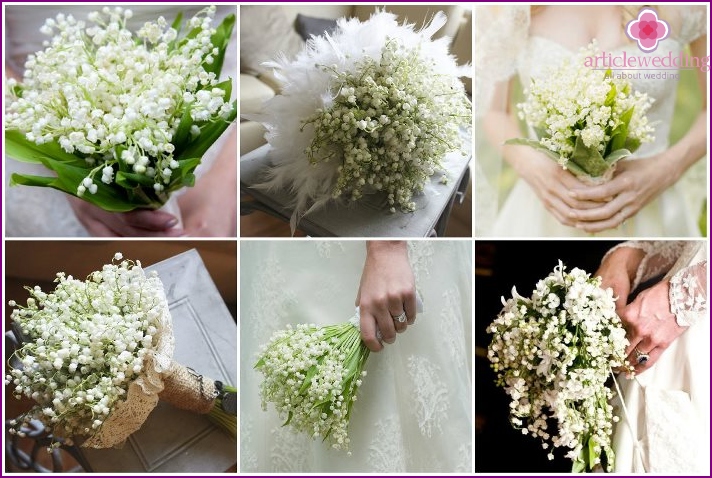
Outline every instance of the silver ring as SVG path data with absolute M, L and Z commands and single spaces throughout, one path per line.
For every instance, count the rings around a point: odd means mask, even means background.
M 404 323 L 407 321 L 407 317 L 405 312 L 403 312 L 397 316 L 393 317 L 392 316 L 393 320 L 399 323 Z
M 634 350 L 636 356 L 636 360 L 638 364 L 639 365 L 643 365 L 648 362 L 649 358 L 650 358 L 648 353 L 643 353 L 639 351 L 636 346 Z

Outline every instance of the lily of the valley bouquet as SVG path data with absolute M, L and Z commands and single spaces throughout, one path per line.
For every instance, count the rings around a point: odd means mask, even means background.
M 598 465 L 609 471 L 613 469 L 615 456 L 611 444 L 612 425 L 618 420 L 609 402 L 614 394 L 606 383 L 613 377 L 612 369 L 633 370 L 626 362 L 625 348 L 629 344 L 623 326 L 615 310 L 615 302 L 611 289 L 601 289 L 601 277 L 593 277 L 577 267 L 568 273 L 561 261 L 551 274 L 539 282 L 529 298 L 521 297 L 514 288 L 511 299 L 503 300 L 504 308 L 486 331 L 494 335 L 487 352 L 498 383 L 510 397 L 510 423 L 524 434 L 540 438 L 549 458 L 553 460 L 555 447 L 569 449 L 565 456 L 573 460 L 573 472 L 591 471 Z
M 472 110 L 459 76 L 470 76 L 469 68 L 457 66 L 455 58 L 448 53 L 448 38 L 432 40 L 431 36 L 445 24 L 446 16 L 439 11 L 425 28 L 416 31 L 413 25 L 398 23 L 395 15 L 380 10 L 363 23 L 356 19 L 339 19 L 335 33 L 309 39 L 305 49 L 292 60 L 282 58 L 270 63 L 282 85 L 281 94 L 266 102 L 262 114 L 253 117 L 267 126 L 273 166 L 262 188 L 285 188 L 293 194 L 294 212 L 291 220 L 293 228 L 299 217 L 338 197 L 354 202 L 369 192 L 384 192 L 390 210 L 412 211 L 415 207 L 413 195 L 423 190 L 430 177 L 442 167 L 441 161 L 447 152 L 462 150 L 461 127 L 470 127 Z
M 174 191 L 195 184 L 194 172 L 204 154 L 236 117 L 236 104 L 230 101 L 232 82 L 218 79 L 235 20 L 235 15 L 228 15 L 215 29 L 212 25 L 216 7 L 208 7 L 184 24 L 181 16 L 170 26 L 163 17 L 147 23 L 134 34 L 125 26 L 133 11 L 117 7 L 105 7 L 99 12 L 89 13 L 87 23 L 61 14 L 47 21 L 40 31 L 51 37 L 45 48 L 27 59 L 23 81 L 8 80 L 5 115 L 5 146 L 7 155 L 20 161 L 42 164 L 55 176 L 13 174 L 11 184 L 54 188 L 83 199 L 106 210 L 122 212 L 140 208 L 159 209 Z
M 358 322 L 346 322 L 341 324 L 320 327 L 312 324 L 301 324 L 276 332 L 263 349 L 255 366 L 264 376 L 260 389 L 263 410 L 267 410 L 267 403 L 273 403 L 282 420 L 296 431 L 303 432 L 314 438 L 320 437 L 324 441 L 329 440 L 334 449 L 349 450 L 348 426 L 351 410 L 366 371 L 364 369 L 370 351 L 361 340 Z
M 357 306 L 356 313 L 349 321 L 335 325 L 319 326 L 312 324 L 301 324 L 277 331 L 263 347 L 254 368 L 263 374 L 264 378 L 260 385 L 260 393 L 263 409 L 267 410 L 269 402 L 273 404 L 284 424 L 315 439 L 320 438 L 325 442 L 329 442 L 332 448 L 349 452 L 348 428 L 352 409 L 363 379 L 367 374 L 365 367 L 370 352 L 360 337 L 360 312 Z M 416 312 L 422 312 L 423 304 L 420 295 L 416 293 Z
M 544 77 L 534 79 L 525 91 L 526 101 L 518 105 L 520 119 L 524 120 L 534 133 L 537 139 L 518 138 L 507 140 L 505 144 L 530 146 L 544 153 L 582 180 L 590 184 L 597 184 L 609 180 L 612 176 L 617 162 L 635 152 L 642 143 L 653 141 L 653 127 L 649 124 L 646 113 L 654 101 L 645 94 L 634 90 L 630 81 L 610 70 L 595 69 L 588 61 L 599 53 L 595 40 L 577 54 L 565 59 L 559 67 L 550 69 Z
M 155 273 L 146 275 L 139 262 L 124 260 L 118 252 L 113 261 L 83 280 L 76 279 L 61 272 L 57 274 L 55 291 L 45 292 L 38 286 L 26 288 L 31 296 L 24 307 L 11 300 L 13 328 L 20 344 L 8 364 L 13 367 L 7 373 L 5 383 L 12 386 L 16 397 L 26 396 L 37 403 L 32 409 L 13 422 L 10 432 L 22 436 L 32 420 L 39 420 L 54 437 L 53 447 L 76 441 L 86 447 L 103 448 L 121 445 L 128 436 L 140 428 L 160 399 L 182 409 L 205 415 L 236 437 L 236 416 L 222 404 L 224 399 L 232 400 L 235 389 L 201 375 L 172 360 L 174 341 L 171 318 L 162 283 Z

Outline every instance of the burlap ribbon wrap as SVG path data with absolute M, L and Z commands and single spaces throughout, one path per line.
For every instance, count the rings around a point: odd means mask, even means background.
M 208 414 L 214 406 L 218 391 L 213 380 L 203 376 L 173 361 L 170 368 L 163 376 L 163 381 L 164 387 L 163 391 L 159 393 L 160 400 L 165 401 L 178 408 L 201 414 Z

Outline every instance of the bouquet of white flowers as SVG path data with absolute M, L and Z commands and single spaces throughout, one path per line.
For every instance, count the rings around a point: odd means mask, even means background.
M 302 324 L 276 332 L 265 346 L 255 366 L 265 377 L 260 387 L 263 409 L 267 410 L 267 402 L 273 402 L 285 425 L 291 425 L 295 430 L 304 432 L 315 438 L 320 436 L 325 441 L 330 438 L 334 449 L 349 450 L 348 426 L 351 409 L 363 377 L 367 373 L 363 370 L 370 351 L 361 340 L 357 323 L 347 323 L 322 327 Z
M 623 326 L 616 312 L 612 289 L 600 289 L 601 277 L 592 278 L 578 267 L 567 273 L 561 261 L 552 273 L 538 283 L 530 298 L 521 297 L 514 288 L 511 299 L 503 300 L 504 308 L 487 330 L 493 337 L 488 353 L 492 368 L 497 375 L 497 382 L 510 397 L 510 420 L 513 426 L 543 440 L 543 449 L 562 447 L 570 449 L 566 456 L 573 460 L 573 472 L 592 471 L 597 464 L 613 470 L 615 456 L 611 444 L 612 425 L 617 419 L 609 402 L 613 393 L 606 383 L 615 367 L 633 371 L 626 361 L 625 349 L 628 344 Z M 550 419 L 556 420 L 556 431 L 549 430 Z M 553 450 L 548 455 L 549 459 L 554 459 Z
M 19 399 L 23 394 L 38 404 L 14 422 L 10 432 L 22 435 L 28 423 L 35 419 L 43 422 L 55 437 L 54 447 L 82 437 L 82 447 L 104 448 L 119 445 L 132 433 L 140 428 L 160 398 L 182 409 L 205 414 L 236 437 L 236 416 L 224 409 L 222 400 L 235 394 L 235 389 L 202 376 L 172 360 L 174 339 L 170 315 L 161 280 L 154 274 L 147 277 L 139 262 L 124 260 L 118 252 L 113 262 L 94 272 L 83 282 L 61 272 L 57 274 L 55 291 L 45 293 L 38 286 L 25 288 L 32 294 L 24 307 L 11 300 L 13 328 L 20 344 L 10 361 L 13 367 L 6 376 L 5 383 L 14 387 L 14 395 Z
M 397 23 L 395 15 L 378 11 L 365 22 L 341 18 L 333 34 L 310 38 L 306 48 L 293 60 L 282 58 L 270 63 L 282 85 L 282 93 L 265 103 L 262 114 L 253 116 L 267 127 L 273 165 L 262 188 L 288 188 L 294 195 L 293 228 L 299 217 L 335 198 L 344 198 L 355 201 L 368 192 L 383 192 L 392 212 L 414 210 L 413 194 L 423 190 L 428 178 L 440 169 L 445 153 L 462 149 L 461 127 L 469 127 L 471 123 L 471 106 L 459 76 L 470 76 L 469 67 L 458 67 L 453 56 L 448 53 L 447 38 L 431 40 L 431 36 L 444 25 L 447 17 L 439 11 L 428 26 L 417 32 L 412 25 Z
M 544 153 L 581 179 L 592 184 L 604 182 L 612 177 L 616 163 L 636 151 L 642 143 L 652 141 L 654 129 L 648 122 L 646 113 L 654 101 L 645 94 L 634 91 L 630 82 L 610 70 L 606 71 L 585 66 L 587 58 L 595 57 L 598 52 L 596 41 L 576 54 L 564 60 L 559 67 L 551 69 L 544 78 L 534 79 L 525 91 L 527 98 L 525 102 L 518 104 L 519 115 L 535 133 L 537 139 L 518 138 L 507 140 L 505 144 L 530 146 Z
M 40 32 L 52 36 L 45 49 L 28 57 L 22 82 L 8 80 L 5 116 L 5 145 L 8 156 L 21 161 L 42 164 L 55 173 L 56 178 L 13 173 L 11 184 L 54 188 L 81 198 L 108 211 L 128 211 L 138 208 L 156 209 L 165 204 L 172 192 L 195 183 L 194 172 L 203 155 L 236 117 L 236 104 L 230 101 L 232 82 L 218 80 L 236 16 L 228 15 L 216 29 L 211 26 L 216 7 L 208 7 L 187 22 L 187 32 L 181 33 L 182 19 L 180 15 L 171 26 L 161 17 L 155 22 L 145 24 L 135 35 L 126 28 L 126 21 L 133 16 L 131 10 L 105 7 L 102 11 L 89 14 L 91 26 L 70 16 L 61 15 L 46 21 Z

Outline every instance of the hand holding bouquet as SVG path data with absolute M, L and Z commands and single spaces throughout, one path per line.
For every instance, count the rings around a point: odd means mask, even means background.
M 470 104 L 459 76 L 470 76 L 466 68 L 457 66 L 454 58 L 448 52 L 446 38 L 431 40 L 431 36 L 445 24 L 446 17 L 439 12 L 423 30 L 415 31 L 413 25 L 399 25 L 393 13 L 377 12 L 364 22 L 353 19 L 340 19 L 334 34 L 311 38 L 305 50 L 292 61 L 282 58 L 270 64 L 283 84 L 282 93 L 265 103 L 264 113 L 253 118 L 265 123 L 268 130 L 267 138 L 272 147 L 273 167 L 263 188 L 288 188 L 294 195 L 293 228 L 299 217 L 335 198 L 355 201 L 369 192 L 383 191 L 392 210 L 414 211 L 413 194 L 423 190 L 427 179 L 442 167 L 441 160 L 447 152 L 461 149 L 460 126 L 469 127 L 471 120 Z
M 267 403 L 273 403 L 285 426 L 289 425 L 297 431 L 306 433 L 313 438 L 321 437 L 323 441 L 329 440 L 332 448 L 349 451 L 348 427 L 353 404 L 357 399 L 358 389 L 367 373 L 364 369 L 370 352 L 361 339 L 360 326 L 360 312 L 357 306 L 355 316 L 345 323 L 320 327 L 313 324 L 302 324 L 277 331 L 263 347 L 255 367 L 265 376 L 259 387 L 263 409 L 267 411 Z M 423 304 L 420 296 L 416 295 L 417 312 L 422 312 Z
M 208 7 L 187 22 L 187 31 L 183 32 L 181 15 L 171 26 L 162 18 L 146 24 L 135 34 L 126 29 L 126 21 L 132 17 L 132 12 L 118 7 L 106 8 L 88 15 L 91 26 L 70 16 L 61 15 L 47 21 L 40 31 L 52 37 L 45 49 L 28 58 L 22 83 L 9 79 L 5 115 L 5 142 L 7 155 L 21 161 L 42 164 L 55 173 L 56 177 L 13 174 L 11 184 L 50 187 L 81 198 L 108 211 L 122 212 L 140 208 L 157 209 L 165 203 L 172 192 L 195 183 L 194 172 L 203 155 L 236 117 L 236 104 L 230 101 L 232 82 L 217 80 L 235 21 L 235 15 L 228 15 L 216 29 L 211 26 L 216 7 Z
M 486 331 L 494 335 L 488 351 L 491 367 L 497 375 L 497 382 L 510 397 L 510 421 L 515 428 L 542 439 L 543 449 L 563 447 L 570 449 L 566 456 L 573 460 L 573 472 L 592 471 L 596 465 L 603 465 L 608 471 L 613 469 L 615 456 L 611 444 L 612 423 L 618 420 L 609 401 L 613 394 L 606 384 L 614 368 L 632 369 L 626 361 L 625 349 L 628 344 L 623 326 L 615 311 L 615 303 L 611 289 L 602 290 L 600 277 L 592 278 L 583 270 L 576 268 L 570 272 L 560 263 L 548 277 L 538 282 L 530 298 L 521 297 L 514 288 L 511 299 L 503 300 L 504 308 Z M 549 425 L 552 419 L 556 421 L 556 431 L 550 431 Z M 548 455 L 549 459 L 554 458 L 553 449 Z
M 526 90 L 527 98 L 525 102 L 518 104 L 520 118 L 525 120 L 538 139 L 517 138 L 508 140 L 505 144 L 530 146 L 552 158 L 580 179 L 593 184 L 604 182 L 612 177 L 616 162 L 634 153 L 642 143 L 652 141 L 653 128 L 648 122 L 646 113 L 654 101 L 645 94 L 634 91 L 629 80 L 619 78 L 609 70 L 599 70 L 586 66 L 586 59 L 595 56 L 598 51 L 595 42 L 564 61 L 559 67 L 548 72 L 546 78 L 534 79 Z
M 113 262 L 94 272 L 84 282 L 58 272 L 55 291 L 47 293 L 37 287 L 27 289 L 31 295 L 24 307 L 11 300 L 14 309 L 11 315 L 20 346 L 14 354 L 15 367 L 6 375 L 6 384 L 11 384 L 17 397 L 24 395 L 38 404 L 15 422 L 11 432 L 22 434 L 23 425 L 34 419 L 42 421 L 56 438 L 65 442 L 83 437 L 82 447 L 104 448 L 119 445 L 132 433 L 139 429 L 160 398 L 180 408 L 205 414 L 236 436 L 236 417 L 223 409 L 222 399 L 236 390 L 199 375 L 172 360 L 174 340 L 171 319 L 161 280 L 154 274 L 147 277 L 139 262 L 124 260 L 118 252 Z

